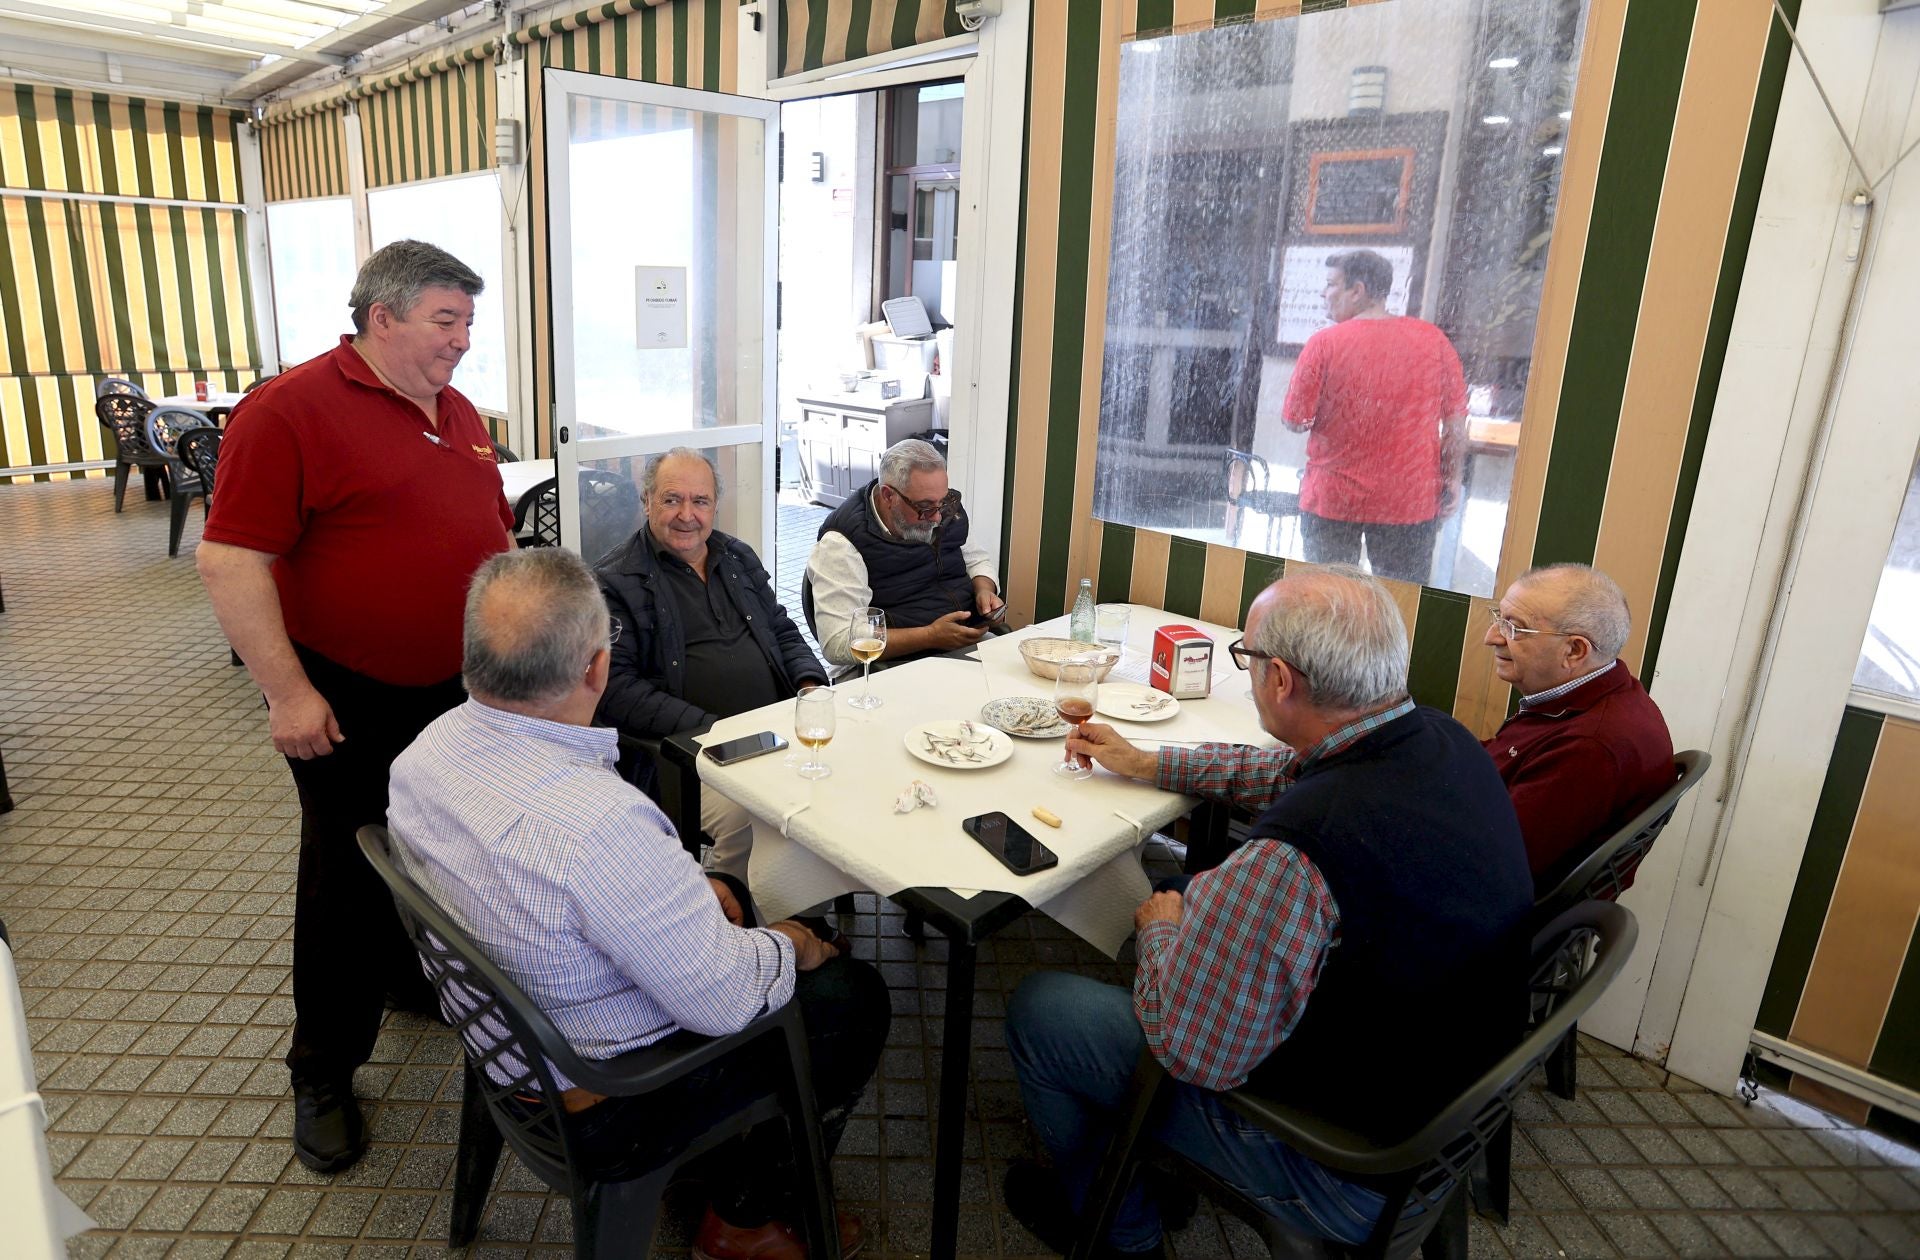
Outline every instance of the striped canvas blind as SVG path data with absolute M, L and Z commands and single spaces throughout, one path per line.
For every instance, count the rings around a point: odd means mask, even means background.
M 961 34 L 963 29 L 953 10 L 953 0 L 781 0 L 783 41 L 779 53 L 779 73 L 783 75 L 816 69 Z

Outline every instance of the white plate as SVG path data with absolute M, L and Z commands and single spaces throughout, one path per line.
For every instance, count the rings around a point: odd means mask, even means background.
M 941 721 L 924 724 L 907 732 L 903 742 L 907 751 L 919 759 L 939 767 L 966 770 L 985 768 L 1006 761 L 1012 754 L 1013 744 L 1010 736 L 983 722 Z M 952 751 L 944 754 L 929 745 L 951 740 L 955 746 Z M 960 751 L 961 741 L 965 741 L 973 759 Z
M 1130 683 L 1107 683 L 1099 686 L 1095 710 L 1100 714 L 1118 720 L 1133 722 L 1156 722 L 1170 719 L 1178 714 L 1181 702 L 1154 688 Z
M 1071 728 L 1069 724 L 1059 718 L 1054 703 L 1050 700 L 1037 697 L 1005 697 L 989 701 L 982 709 L 982 719 L 1006 733 L 1020 738 L 1051 739 L 1064 737 Z

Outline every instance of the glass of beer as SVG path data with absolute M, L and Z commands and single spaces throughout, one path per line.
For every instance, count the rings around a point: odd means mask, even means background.
M 808 748 L 807 760 L 798 767 L 797 772 L 803 778 L 822 779 L 831 775 L 831 768 L 820 761 L 820 752 L 831 740 L 835 732 L 836 718 L 833 689 L 825 687 L 819 687 L 796 696 L 795 705 L 795 739 Z
M 1072 738 L 1093 714 L 1097 698 L 1097 666 L 1092 660 L 1070 659 L 1061 663 L 1056 677 L 1054 698 L 1056 710 L 1061 719 L 1073 727 L 1067 738 Z M 1092 776 L 1091 760 L 1068 751 L 1053 769 L 1053 774 L 1070 779 L 1086 779 Z
M 862 663 L 865 687 L 862 695 L 849 700 L 850 707 L 861 710 L 870 710 L 881 706 L 883 701 L 872 694 L 870 680 L 871 664 L 883 654 L 887 640 L 887 621 L 885 612 L 881 608 L 865 607 L 855 611 L 851 619 L 849 650 L 855 659 Z

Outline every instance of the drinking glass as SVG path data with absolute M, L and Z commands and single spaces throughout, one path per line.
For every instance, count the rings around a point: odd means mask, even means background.
M 810 779 L 821 779 L 831 775 L 831 768 L 820 761 L 820 752 L 835 734 L 836 716 L 833 689 L 819 687 L 797 696 L 795 703 L 795 739 L 808 748 L 808 758 L 796 769 L 799 776 Z
M 1109 647 L 1124 656 L 1130 615 L 1130 604 L 1099 604 L 1095 612 L 1095 639 L 1102 647 Z
M 883 701 L 871 693 L 870 674 L 872 662 L 884 654 L 887 638 L 887 621 L 885 612 L 881 608 L 866 607 L 857 610 L 852 616 L 849 639 L 849 650 L 854 657 L 862 663 L 865 688 L 861 697 L 849 699 L 849 707 L 861 710 L 871 710 L 881 706 Z
M 1089 660 L 1073 658 L 1062 662 L 1058 668 L 1054 692 L 1055 707 L 1060 718 L 1071 725 L 1070 739 L 1093 714 L 1097 698 L 1097 665 Z M 1092 776 L 1089 758 L 1065 751 L 1062 761 L 1054 766 L 1053 773 L 1064 778 L 1085 779 Z

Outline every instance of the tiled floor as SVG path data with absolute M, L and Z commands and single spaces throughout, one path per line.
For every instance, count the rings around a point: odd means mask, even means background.
M 315 1177 L 291 1159 L 283 1050 L 292 1012 L 287 982 L 297 813 L 286 771 L 269 750 L 260 700 L 242 671 L 233 669 L 191 567 L 198 509 L 182 557 L 165 556 L 166 506 L 136 500 L 116 519 L 106 483 L 0 486 L 0 567 L 9 611 L 0 616 L 0 735 L 19 808 L 0 819 L 0 910 L 14 936 L 59 1182 L 102 1226 L 73 1245 L 76 1256 L 276 1257 L 439 1255 L 445 1238 L 459 1075 L 452 1036 L 415 1018 L 393 1016 L 356 1088 L 368 1104 L 375 1146 L 359 1166 L 336 1178 Z M 1579 1102 L 1524 1095 L 1512 1227 L 1474 1223 L 1475 1256 L 1741 1255 L 1920 1256 L 1920 1157 L 1773 1094 L 1746 1108 L 1587 1042 Z M 842 1201 L 864 1217 L 878 1258 L 924 1250 L 930 1199 L 929 1085 L 944 976 L 938 943 L 919 949 L 869 903 L 852 928 L 857 952 L 879 961 L 894 992 L 893 1046 L 835 1165 Z M 1038 1256 L 1038 1246 L 999 1210 L 998 1177 L 1007 1160 L 1031 1151 L 999 1026 L 1006 993 L 1029 970 L 1064 966 L 1122 981 L 1126 974 L 1036 914 L 982 949 L 962 1241 L 966 1255 Z M 478 1255 L 564 1255 L 569 1229 L 565 1204 L 511 1165 L 493 1194 Z M 1179 1260 L 1262 1255 L 1252 1231 L 1207 1211 L 1171 1240 Z M 698 1187 L 676 1191 L 660 1250 L 682 1250 Z

